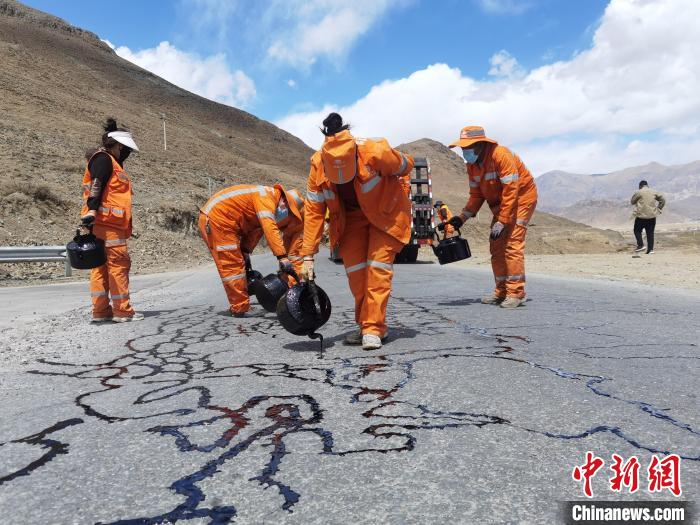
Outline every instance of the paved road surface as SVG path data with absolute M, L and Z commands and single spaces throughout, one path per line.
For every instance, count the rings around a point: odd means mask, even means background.
M 642 287 L 535 277 L 529 281 L 529 305 L 514 312 L 479 304 L 477 300 L 490 286 L 489 273 L 423 264 L 397 267 L 389 316 L 393 340 L 376 353 L 342 345 L 342 335 L 353 327 L 349 293 L 342 268 L 322 260 L 319 283 L 330 292 L 334 308 L 322 353 L 317 342 L 289 335 L 278 326 L 273 315 L 239 320 L 226 316 L 225 298 L 213 269 L 135 279 L 133 300 L 148 316 L 142 323 L 93 327 L 87 323 L 86 284 L 0 290 L 0 520 L 4 523 L 295 523 L 551 523 L 557 520 L 557 501 L 583 498 L 581 486 L 570 475 L 590 449 L 607 462 L 592 483 L 597 499 L 674 499 L 670 492 L 648 494 L 645 471 L 653 453 L 681 455 L 682 500 L 696 500 L 700 491 L 699 298 Z M 642 488 L 634 495 L 617 495 L 608 488 L 610 454 L 639 458 Z M 262 270 L 271 270 L 270 257 L 256 260 Z

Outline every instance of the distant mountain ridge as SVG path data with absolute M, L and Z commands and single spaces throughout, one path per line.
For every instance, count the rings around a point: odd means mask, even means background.
M 638 187 L 639 180 L 647 180 L 650 186 L 664 194 L 668 202 L 667 208 L 659 220 L 666 222 L 700 221 L 700 160 L 688 164 L 667 166 L 655 162 L 605 174 L 577 174 L 560 171 L 550 171 L 537 178 L 540 208 L 574 220 L 597 226 L 619 225 L 630 221 L 631 206 L 629 200 Z
M 528 234 L 527 249 L 528 253 L 548 254 L 565 253 L 593 253 L 619 250 L 624 248 L 622 237 L 617 232 L 605 231 L 547 213 L 537 211 L 531 223 Z M 468 198 L 469 188 L 463 160 L 443 144 L 431 139 L 424 138 L 406 144 L 398 145 L 399 149 L 412 155 L 428 157 L 431 168 L 433 184 L 432 188 L 434 200 L 443 200 L 456 215 L 463 208 Z M 461 230 L 472 246 L 484 251 L 488 250 L 488 234 L 491 218 L 489 207 L 484 205 L 477 220 L 469 220 Z

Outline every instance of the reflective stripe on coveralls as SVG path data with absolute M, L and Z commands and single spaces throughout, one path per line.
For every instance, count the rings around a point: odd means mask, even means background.
M 209 201 L 208 202 L 203 210 L 204 213 L 208 215 L 211 211 L 218 203 L 236 196 L 254 193 L 258 193 L 262 196 L 265 196 L 265 190 L 264 186 L 258 186 L 254 188 L 246 188 L 234 190 L 219 195 Z

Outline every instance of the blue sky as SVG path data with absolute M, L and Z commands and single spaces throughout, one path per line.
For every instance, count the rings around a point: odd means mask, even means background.
M 28 4 L 92 31 L 115 46 L 118 54 L 177 84 L 212 99 L 238 107 L 279 125 L 316 147 L 320 141 L 316 129 L 325 111 L 342 110 L 362 134 L 387 136 L 394 144 L 426 136 L 447 142 L 463 125 L 479 123 L 497 139 L 515 148 L 536 173 L 557 168 L 580 172 L 605 171 L 655 160 L 669 164 L 695 160 L 698 143 L 698 105 L 686 99 L 698 82 L 697 61 L 686 48 L 698 48 L 692 37 L 699 1 L 686 0 L 357 0 L 351 3 L 332 0 L 211 0 L 145 1 L 122 0 L 116 12 L 95 1 L 29 0 Z M 659 157 L 659 148 L 672 138 L 671 159 Z M 669 83 L 681 82 L 686 90 L 668 98 Z M 655 68 L 660 77 L 667 73 L 666 84 L 648 77 Z M 679 56 L 683 62 L 669 65 L 669 57 Z

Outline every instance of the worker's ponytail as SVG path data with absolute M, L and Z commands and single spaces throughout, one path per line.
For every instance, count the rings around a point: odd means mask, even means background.
M 116 131 L 127 131 L 127 129 L 118 127 L 117 122 L 114 118 L 110 117 L 105 121 L 103 128 L 105 132 L 102 136 L 102 144 L 104 148 L 109 148 L 118 142 L 113 139 L 107 135 L 110 133 Z
M 338 113 L 332 112 L 323 120 L 321 131 L 325 136 L 330 136 L 350 128 L 350 124 L 344 124 L 342 117 Z

